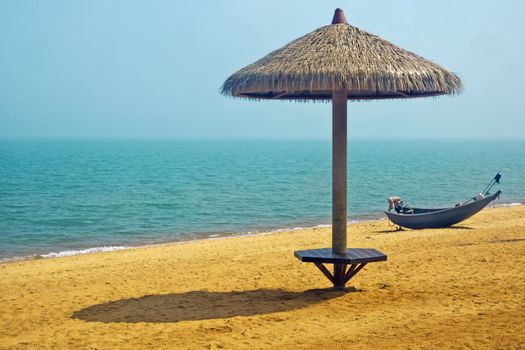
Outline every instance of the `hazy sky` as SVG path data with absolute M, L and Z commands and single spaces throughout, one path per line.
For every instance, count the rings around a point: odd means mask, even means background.
M 279 101 L 253 102 L 223 97 L 219 93 L 220 85 L 230 74 L 294 39 L 330 22 L 335 8 L 342 6 L 350 23 L 459 73 L 466 90 L 460 96 L 410 100 L 361 102 L 349 103 L 349 137 L 371 138 L 400 137 L 525 138 L 524 99 L 522 85 L 525 80 L 525 33 L 524 24 L 525 0 L 475 1 L 442 0 L 438 2 L 415 0 L 350 1 L 244 0 L 210 1 L 135 1 L 125 0 L 53 1 L 2 0 L 0 4 L 0 137 L 49 137 L 72 138 L 100 137 L 239 138 L 329 138 L 331 134 L 331 106 L 325 103 L 298 103 Z

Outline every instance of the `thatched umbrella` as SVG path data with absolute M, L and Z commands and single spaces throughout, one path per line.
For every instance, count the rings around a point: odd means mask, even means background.
M 386 256 L 374 250 L 368 252 L 369 258 L 351 259 L 353 253 L 367 253 L 363 251 L 347 250 L 347 166 L 347 100 L 359 100 L 409 98 L 454 94 L 460 91 L 462 86 L 460 78 L 451 72 L 413 53 L 400 48 L 381 38 L 349 25 L 342 10 L 336 9 L 331 25 L 325 26 L 295 40 L 230 76 L 222 86 L 222 94 L 249 99 L 273 99 L 303 101 L 312 100 L 332 100 L 333 129 L 332 170 L 332 249 L 295 253 L 303 261 L 314 262 L 336 286 L 342 287 L 366 262 L 386 260 Z M 322 263 L 334 263 L 334 275 L 330 275 Z M 352 266 L 345 272 L 347 263 Z

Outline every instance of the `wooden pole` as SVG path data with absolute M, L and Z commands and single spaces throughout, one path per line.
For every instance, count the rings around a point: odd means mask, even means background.
M 342 254 L 347 254 L 347 96 L 346 92 L 333 92 L 332 95 L 332 189 L 332 249 L 333 253 Z

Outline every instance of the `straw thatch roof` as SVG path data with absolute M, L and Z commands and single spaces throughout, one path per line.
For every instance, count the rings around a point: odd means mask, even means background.
M 290 43 L 235 73 L 225 81 L 222 87 L 222 94 L 256 99 L 315 100 L 329 100 L 333 91 L 348 91 L 348 99 L 360 100 L 390 98 L 403 98 L 432 96 L 458 93 L 462 87 L 461 79 L 453 73 L 413 53 L 400 48 L 377 36 L 361 30 L 346 23 L 337 23 L 320 28 Z

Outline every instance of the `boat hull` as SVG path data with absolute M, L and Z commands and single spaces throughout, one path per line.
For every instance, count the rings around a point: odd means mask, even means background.
M 390 212 L 385 212 L 388 218 L 395 224 L 402 227 L 414 229 L 435 228 L 444 228 L 458 223 L 472 216 L 481 210 L 494 200 L 499 197 L 502 191 L 497 191 L 496 193 L 479 200 L 463 205 L 455 207 L 432 211 L 420 214 L 401 214 Z

